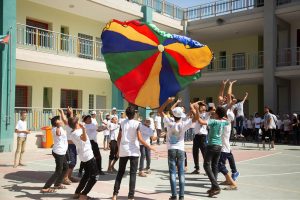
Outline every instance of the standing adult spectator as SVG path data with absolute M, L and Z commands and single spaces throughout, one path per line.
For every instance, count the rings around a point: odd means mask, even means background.
M 264 109 L 265 113 L 264 118 L 264 124 L 265 134 L 263 134 L 263 149 L 265 149 L 265 146 L 266 136 L 269 137 L 269 138 L 271 142 L 271 146 L 270 150 L 275 150 L 274 142 L 275 136 L 276 125 L 277 119 L 275 115 L 271 113 L 269 107 L 266 106 Z
M 292 121 L 293 137 L 293 142 L 295 145 L 299 144 L 299 123 L 298 116 L 295 112 L 293 115 Z
M 14 164 L 14 168 L 16 168 L 18 166 L 24 166 L 24 164 L 22 161 L 23 155 L 25 151 L 25 150 L 27 135 L 30 134 L 30 130 L 27 129 L 27 123 L 26 119 L 27 117 L 27 113 L 26 111 L 22 111 L 20 114 L 20 120 L 17 122 L 15 130 L 15 133 L 17 133 L 17 147 L 15 155 Z
M 284 137 L 285 143 L 288 144 L 290 143 L 290 134 L 291 120 L 290 121 L 289 116 L 287 113 L 284 117 L 283 123 Z
M 254 139 L 257 143 L 257 147 L 259 147 L 259 135 L 261 127 L 262 120 L 258 113 L 255 113 L 254 122 L 255 131 L 254 136 L 255 136 Z
M 276 134 L 275 136 L 276 140 L 274 140 L 278 143 L 282 143 L 282 139 L 281 134 L 283 126 L 283 121 L 282 121 L 280 116 L 278 114 L 277 117 L 276 130 Z
M 160 145 L 160 139 L 162 131 L 162 127 L 161 122 L 162 124 L 162 119 L 160 115 L 156 115 L 154 119 L 155 128 L 157 133 L 157 144 Z

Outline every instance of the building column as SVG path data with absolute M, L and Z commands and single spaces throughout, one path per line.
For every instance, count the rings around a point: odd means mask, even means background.
M 182 102 L 183 106 L 186 108 L 186 112 L 187 114 L 190 110 L 190 90 L 189 86 L 187 87 L 183 90 L 178 93 L 178 98 L 179 96 L 182 100 Z
M 0 44 L 0 64 L 1 70 L 0 79 L 1 77 L 0 86 L 0 112 L 1 110 L 0 119 L 0 151 L 12 151 L 13 149 L 14 130 L 15 124 L 14 112 L 15 102 L 16 63 L 16 33 L 15 35 L 16 27 L 16 0 L 2 0 L 0 3 L 0 35 L 5 35 L 10 33 L 10 37 L 9 44 Z
M 119 89 L 113 84 L 112 85 L 112 107 L 116 107 L 119 110 L 123 110 L 124 108 L 124 103 L 122 95 Z
M 264 105 L 269 107 L 275 112 L 277 112 L 277 86 L 275 76 L 276 59 L 277 43 L 277 22 L 275 14 L 276 5 L 276 1 L 270 1 L 265 1 L 264 6 L 264 73 L 263 71 L 264 79 Z

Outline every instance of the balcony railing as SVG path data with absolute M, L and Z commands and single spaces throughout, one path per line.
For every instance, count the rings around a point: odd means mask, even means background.
M 297 48 L 286 48 L 277 50 L 277 65 L 278 67 L 285 66 L 291 66 L 300 65 L 300 47 L 295 47 Z
M 19 48 L 23 48 L 57 54 L 62 55 L 73 56 L 87 59 L 96 60 L 103 60 L 103 57 L 101 53 L 101 49 L 102 45 L 101 41 L 90 40 L 86 39 L 65 34 L 30 26 L 21 24 L 17 24 L 17 29 L 16 33 L 17 37 L 17 45 Z
M 263 52 L 259 52 L 255 53 L 250 53 L 252 54 L 246 53 L 241 53 L 233 54 L 229 56 L 223 56 L 215 58 L 211 64 L 202 71 L 205 72 L 213 72 L 232 71 L 249 70 L 254 69 L 258 69 L 263 68 L 264 55 Z
M 26 118 L 28 130 L 29 129 L 35 131 L 40 131 L 42 127 L 47 126 L 51 126 L 51 123 L 49 119 L 56 115 L 58 115 L 58 113 L 57 109 L 51 108 L 42 108 L 22 107 L 16 107 L 15 110 L 15 122 L 16 122 L 20 119 L 20 115 L 21 111 L 26 111 L 27 113 L 27 120 Z M 100 118 L 98 114 L 100 111 L 104 113 L 102 114 L 105 115 L 105 113 L 110 113 L 111 110 L 105 109 L 98 109 L 88 110 L 78 109 L 74 109 L 74 114 L 81 120 L 82 116 L 91 113 L 91 111 L 96 111 L 97 113 L 97 120 L 99 124 L 100 122 Z M 121 110 L 118 110 L 118 116 L 120 116 L 120 114 Z M 62 110 L 66 111 L 66 108 Z
M 138 4 L 148 6 L 152 8 L 157 12 L 175 19 L 182 20 L 192 20 L 203 19 L 223 15 L 243 11 L 254 8 L 264 6 L 264 0 L 221 0 L 209 3 L 187 8 L 182 8 L 176 5 L 164 0 L 126 0 Z M 277 6 L 285 4 L 290 3 L 298 0 L 277 0 Z

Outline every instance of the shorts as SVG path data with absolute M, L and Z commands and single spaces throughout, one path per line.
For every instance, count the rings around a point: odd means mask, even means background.
M 104 142 L 109 141 L 109 135 L 104 135 Z
M 76 166 L 77 160 L 77 156 L 76 145 L 74 144 L 68 144 L 68 160 L 69 168 L 72 169 Z
M 266 141 L 266 137 L 267 137 L 271 140 L 269 141 L 274 141 L 275 137 L 275 130 L 271 129 L 267 129 L 269 130 L 264 131 L 262 135 L 262 140 L 265 141 Z

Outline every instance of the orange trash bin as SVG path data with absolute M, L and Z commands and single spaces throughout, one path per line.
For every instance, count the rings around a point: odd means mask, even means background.
M 51 126 L 47 126 L 40 128 L 45 131 L 45 132 L 42 137 L 42 148 L 52 148 L 53 143 L 52 128 Z

